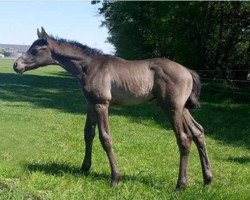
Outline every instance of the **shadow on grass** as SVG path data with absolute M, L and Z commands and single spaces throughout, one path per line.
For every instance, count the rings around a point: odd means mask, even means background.
M 10 186 L 5 183 L 1 182 L 0 183 L 0 192 L 3 190 L 10 190 Z
M 205 102 L 203 105 L 201 110 L 193 112 L 195 117 L 203 125 L 206 134 L 215 139 L 223 142 L 224 143 L 230 144 L 237 147 L 241 146 L 250 149 L 250 123 L 249 125 L 250 117 L 250 105 L 244 104 L 234 104 L 222 103 L 218 104 Z
M 81 169 L 67 164 L 61 164 L 53 162 L 54 163 L 38 164 L 28 164 L 24 167 L 30 172 L 41 172 L 49 175 L 61 177 L 65 174 L 69 174 L 77 177 L 84 176 L 94 180 L 101 180 L 110 181 L 111 176 L 110 174 L 101 172 L 102 173 L 95 172 L 91 172 L 91 170 L 88 174 L 84 174 L 79 170 Z M 151 180 L 151 178 L 144 176 L 140 174 L 136 175 L 130 175 L 122 174 L 122 180 L 120 181 L 127 182 L 137 182 L 153 187 L 157 187 L 155 181 Z
M 70 76 L 66 75 L 62 77 L 60 76 L 55 77 L 53 76 L 44 76 L 30 75 L 28 74 L 24 75 L 5 73 L 0 74 L 0 99 L 10 102 L 12 106 L 21 106 L 17 103 L 28 102 L 38 107 L 49 108 L 57 109 L 66 112 L 77 113 L 82 114 L 86 112 L 86 108 L 85 101 L 78 84 L 77 81 Z
M 230 162 L 235 162 L 241 164 L 249 164 L 250 162 L 250 157 L 249 156 L 246 156 L 242 157 L 230 157 L 226 160 Z
M 66 112 L 78 114 L 86 114 L 86 104 L 80 88 L 76 80 L 66 73 L 58 72 L 57 76 L 22 75 L 7 73 L 0 74 L 0 99 L 9 102 L 9 106 L 22 106 L 21 102 L 27 102 L 37 107 L 57 109 L 63 112 Z M 241 98 L 236 95 L 229 99 L 224 95 L 226 94 L 220 95 L 212 91 L 209 92 L 209 87 L 205 86 L 202 92 L 202 100 L 203 102 L 202 109 L 193 112 L 193 113 L 198 122 L 204 126 L 206 134 L 220 141 L 237 146 L 240 145 L 250 148 L 250 139 L 249 135 L 250 131 L 250 105 L 246 103 L 249 99 L 244 98 L 245 104 L 240 104 Z M 132 122 L 143 123 L 147 120 L 153 121 L 160 125 L 163 128 L 171 129 L 171 128 L 166 117 L 158 107 L 157 108 L 153 102 L 140 105 L 127 107 L 115 107 L 110 109 L 110 115 L 123 116 L 128 116 Z M 212 97 L 216 94 L 216 98 Z

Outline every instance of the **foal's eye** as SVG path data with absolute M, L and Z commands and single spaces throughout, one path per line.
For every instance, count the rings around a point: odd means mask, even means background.
M 36 55 L 38 51 L 36 49 L 32 49 L 31 52 L 31 53 L 34 57 Z

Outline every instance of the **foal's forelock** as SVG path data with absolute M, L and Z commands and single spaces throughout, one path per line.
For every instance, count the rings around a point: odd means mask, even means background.
M 28 51 L 33 48 L 37 46 L 43 46 L 48 44 L 47 40 L 43 39 L 37 39 L 30 47 Z

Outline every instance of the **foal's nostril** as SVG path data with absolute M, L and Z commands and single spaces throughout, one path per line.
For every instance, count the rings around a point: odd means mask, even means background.
M 16 67 L 17 69 L 17 65 L 16 61 L 13 65 L 14 70 Z
M 13 65 L 13 67 L 14 71 L 18 73 L 19 72 L 17 68 L 17 63 L 16 61 Z

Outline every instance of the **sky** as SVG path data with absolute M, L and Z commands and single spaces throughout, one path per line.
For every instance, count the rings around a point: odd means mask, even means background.
M 93 48 L 101 49 L 105 53 L 114 53 L 114 47 L 110 44 L 106 42 L 108 35 L 108 31 L 106 27 L 101 27 L 101 22 L 105 19 L 98 14 L 98 8 L 102 4 L 95 5 L 91 5 L 90 1 L 61 1 L 57 0 L 53 1 L 45 0 L 11 0 L 7 1 L 0 0 L 0 43 L 5 44 L 20 44 L 31 45 L 37 38 L 36 30 L 42 26 L 44 27 L 47 33 L 61 38 L 75 40 L 83 44 L 85 44 Z

